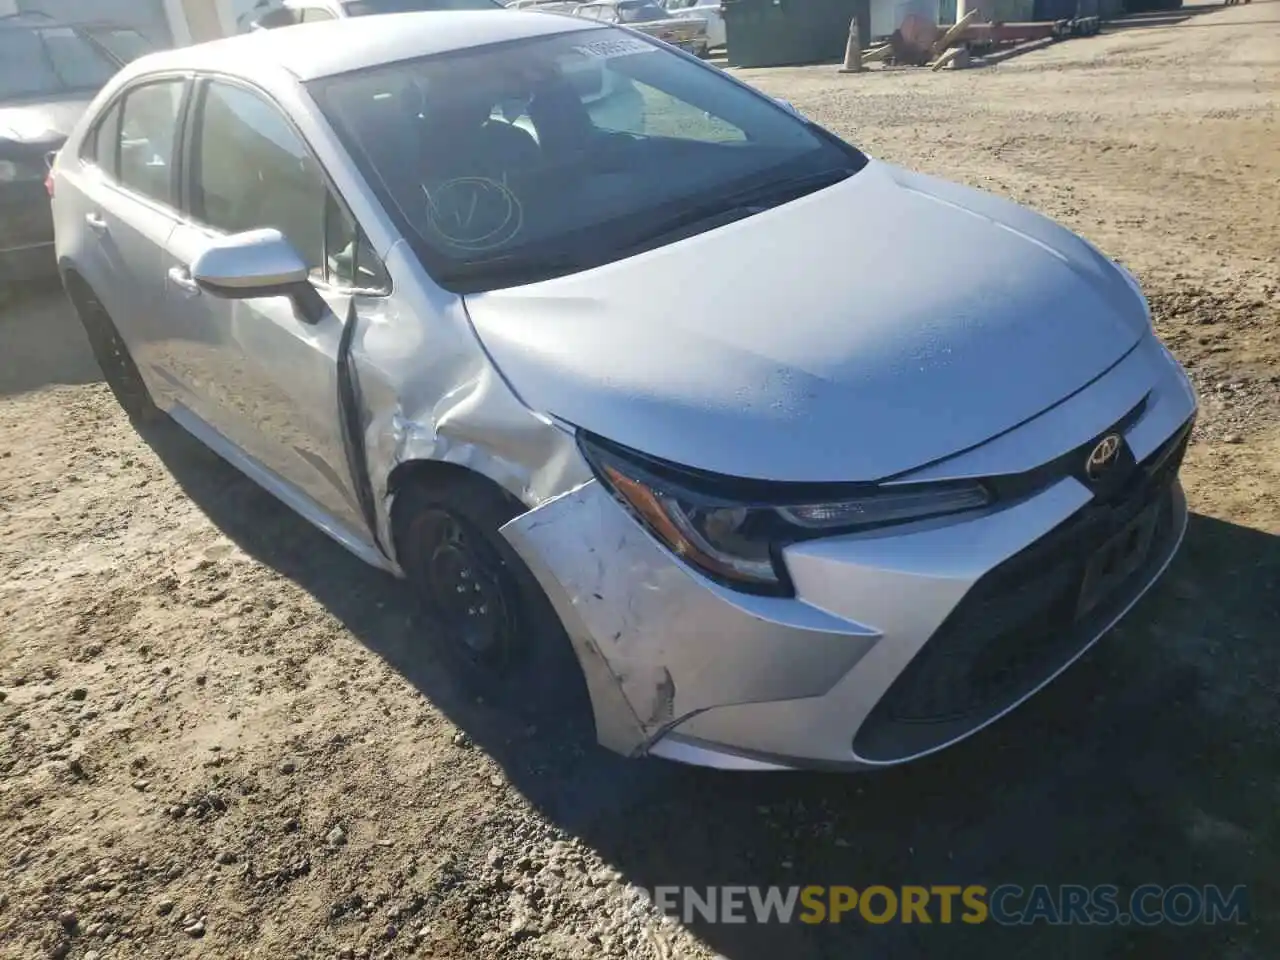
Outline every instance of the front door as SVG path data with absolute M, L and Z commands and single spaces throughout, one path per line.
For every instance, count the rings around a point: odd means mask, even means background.
M 170 238 L 166 314 L 182 327 L 193 393 L 192 412 L 284 487 L 287 497 L 299 495 L 331 519 L 368 539 L 369 534 L 355 492 L 344 444 L 337 375 L 339 346 L 354 284 L 344 283 L 325 251 L 340 253 L 354 243 L 355 225 L 329 188 L 317 162 L 279 108 L 256 91 L 224 80 L 203 81 L 194 98 L 186 178 L 189 216 Z M 189 269 L 202 250 L 218 237 L 264 227 L 280 229 L 312 268 L 313 284 L 328 309 L 308 316 L 289 296 L 223 300 L 199 289 L 191 280 Z

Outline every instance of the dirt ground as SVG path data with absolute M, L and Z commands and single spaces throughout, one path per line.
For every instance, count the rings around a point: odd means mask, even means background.
M 1280 1 L 1157 16 L 990 66 L 947 74 L 888 69 L 850 78 L 824 66 L 741 73 L 880 157 L 1006 194 L 1063 221 L 1133 268 L 1147 286 L 1160 333 L 1194 374 L 1204 408 L 1184 474 L 1195 516 L 1172 572 L 1116 632 L 1039 697 L 988 731 L 933 759 L 876 776 L 736 776 L 613 758 L 563 732 L 514 729 L 497 712 L 451 691 L 420 648 L 419 629 L 397 584 L 361 565 L 171 427 L 139 439 L 103 385 L 80 331 L 57 296 L 32 294 L 0 319 L 0 956 L 13 958 L 572 957 L 1122 957 L 1272 958 L 1280 952 L 1280 231 Z M 996 883 L 1247 884 L 1251 909 L 1244 924 L 1223 927 L 1052 927 L 675 925 L 634 907 L 635 889 L 667 884 Z

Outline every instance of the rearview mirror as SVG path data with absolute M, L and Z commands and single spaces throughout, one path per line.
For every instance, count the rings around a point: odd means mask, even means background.
M 199 255 L 191 265 L 191 277 L 200 288 L 215 296 L 231 299 L 238 299 L 296 294 L 307 284 L 309 269 L 299 253 L 278 229 L 266 228 L 231 235 L 216 241 Z

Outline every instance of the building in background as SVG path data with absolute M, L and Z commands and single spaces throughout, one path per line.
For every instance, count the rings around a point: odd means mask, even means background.
M 113 21 L 128 25 L 140 31 L 160 45 L 183 45 L 237 33 L 236 17 L 252 4 L 252 0 L 0 0 L 0 15 L 25 12 L 46 14 L 63 22 Z

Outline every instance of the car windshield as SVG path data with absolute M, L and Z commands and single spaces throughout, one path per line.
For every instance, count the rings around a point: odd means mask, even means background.
M 117 63 L 70 27 L 19 28 L 0 27 L 0 102 L 37 96 L 96 90 L 102 87 L 118 69 Z
M 349 16 L 357 16 L 406 12 L 451 10 L 502 9 L 503 5 L 496 0 L 349 0 L 342 5 Z
M 851 175 L 867 163 L 863 155 L 759 93 L 652 41 L 608 26 L 492 45 L 383 66 L 313 82 L 311 91 L 339 135 L 438 283 L 463 292 L 498 288 L 586 269 L 691 235 L 812 192 Z
M 650 0 L 624 0 L 616 5 L 619 20 L 624 23 L 640 23 L 667 19 L 670 15 L 662 7 Z

